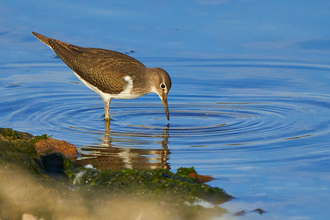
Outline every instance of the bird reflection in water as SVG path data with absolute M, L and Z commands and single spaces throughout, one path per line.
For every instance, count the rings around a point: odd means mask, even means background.
M 158 133 L 153 132 L 152 134 L 141 132 L 124 132 L 112 131 L 110 127 L 111 121 L 105 120 L 105 126 L 104 137 L 100 138 L 99 146 L 85 146 L 81 148 L 81 154 L 79 159 L 75 161 L 75 164 L 79 166 L 84 166 L 90 163 L 95 169 L 104 170 L 112 169 L 110 170 L 133 169 L 139 170 L 154 169 L 165 169 L 169 170 L 170 166 L 168 162 L 170 152 L 167 145 L 168 143 L 168 139 L 169 123 L 166 128 L 157 130 Z M 156 149 L 144 148 L 144 146 L 154 141 L 155 138 L 161 138 L 162 140 L 158 142 L 162 148 Z M 153 141 L 145 141 L 138 137 L 149 138 Z M 137 148 L 136 146 L 141 146 L 141 148 Z

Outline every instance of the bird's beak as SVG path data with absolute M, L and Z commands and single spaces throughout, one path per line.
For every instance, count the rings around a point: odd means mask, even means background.
M 165 93 L 163 93 L 160 97 L 162 101 L 166 115 L 168 120 L 169 120 L 170 116 L 169 118 L 169 111 L 168 107 L 167 94 Z

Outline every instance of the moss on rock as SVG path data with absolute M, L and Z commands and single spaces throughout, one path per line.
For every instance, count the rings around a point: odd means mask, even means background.
M 1 165 L 5 165 L 9 163 L 14 163 L 19 165 L 22 167 L 27 169 L 30 173 L 35 174 L 40 174 L 44 172 L 44 169 L 41 160 L 40 156 L 37 153 L 34 148 L 34 145 L 25 141 L 10 142 L 6 141 L 0 140 L 0 163 Z
M 47 139 L 48 138 L 52 136 L 47 136 L 47 134 L 44 134 L 40 136 L 36 136 L 28 142 L 31 142 L 29 143 L 35 144 L 41 140 Z
M 156 203 L 162 202 L 168 209 L 179 210 L 183 216 L 197 215 L 206 209 L 198 205 L 190 206 L 203 200 L 215 204 L 221 204 L 233 198 L 223 190 L 217 187 L 212 187 L 206 184 L 199 184 L 187 174 L 195 171 L 193 167 L 190 168 L 179 168 L 177 174 L 169 171 L 161 169 L 151 170 L 142 170 L 142 171 L 127 169 L 119 171 L 113 170 L 100 171 L 95 169 L 90 169 L 80 168 L 71 171 L 67 171 L 69 178 L 76 188 L 89 198 L 106 194 L 111 198 L 131 196 L 140 200 Z M 211 211 L 215 216 L 225 212 L 225 210 L 215 205 Z
M 13 141 L 17 141 L 15 140 L 23 141 L 21 140 L 27 141 L 31 140 L 34 136 L 31 134 L 24 132 L 22 132 L 16 131 L 11 128 L 0 128 L 0 140 Z

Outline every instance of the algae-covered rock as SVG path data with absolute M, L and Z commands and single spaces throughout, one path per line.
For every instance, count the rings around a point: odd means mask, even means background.
M 226 210 L 217 206 L 233 198 L 222 189 L 198 182 L 198 175 L 194 168 L 180 168 L 174 173 L 164 169 L 148 170 L 139 171 L 130 169 L 101 171 L 93 168 L 73 168 L 72 162 L 61 153 L 50 153 L 40 156 L 35 148 L 35 143 L 41 140 L 47 140 L 49 136 L 45 135 L 35 137 L 29 134 L 8 129 L 0 129 L 0 211 L 0 219 L 17 219 L 25 213 L 30 213 L 39 218 L 54 219 L 140 219 L 140 217 L 144 219 L 211 219 L 222 215 Z M 202 205 L 208 202 L 208 208 Z M 66 182 L 68 176 L 71 183 Z M 57 180 L 64 180 L 63 183 Z M 56 176 L 56 179 L 50 178 Z
M 29 141 L 31 143 L 35 144 L 42 140 L 48 139 L 50 136 L 46 135 L 48 134 L 44 134 L 40 136 L 38 135 L 34 137 L 34 138 Z
M 34 136 L 30 134 L 29 133 L 16 131 L 10 128 L 0 128 L 0 140 L 13 141 L 18 140 L 23 141 L 21 140 L 27 141 L 31 140 Z
M 129 169 L 118 171 L 111 170 L 103 171 L 92 169 L 79 168 L 73 171 L 68 171 L 68 175 L 71 181 L 79 191 L 86 193 L 86 197 L 93 197 L 105 194 L 112 198 L 129 196 L 133 196 L 141 200 L 153 203 L 160 203 L 165 204 L 166 208 L 170 210 L 180 210 L 181 215 L 188 216 L 197 214 L 205 211 L 205 208 L 198 205 L 193 206 L 189 205 L 204 201 L 214 204 L 221 204 L 233 198 L 223 190 L 217 187 L 212 187 L 206 184 L 201 184 L 197 183 L 196 179 L 189 177 L 188 172 L 197 172 L 192 168 L 185 168 L 179 169 L 177 173 L 173 173 L 167 170 L 160 169 L 152 170 L 143 170 L 141 171 Z M 210 212 L 214 212 L 215 215 L 226 212 L 221 208 L 215 205 Z
M 49 138 L 46 134 L 39 136 L 34 136 L 28 133 L 16 131 L 10 128 L 0 128 L 0 165 L 11 166 L 13 164 L 18 165 L 27 170 L 32 174 L 45 174 L 46 172 L 50 173 L 65 174 L 64 170 L 68 168 L 68 166 L 72 164 L 70 160 L 60 153 L 52 153 L 40 155 L 36 150 L 35 145 L 39 142 Z
M 14 130 L 11 128 L 0 128 L 0 140 L 9 141 L 9 142 L 24 141 L 29 142 L 33 144 L 35 144 L 41 140 L 47 139 L 49 136 L 46 134 L 44 134 L 40 136 L 33 136 L 32 134 L 25 132 L 21 132 Z
M 62 154 L 60 153 L 53 153 L 42 156 L 41 157 L 41 158 L 43 165 L 48 173 L 64 174 L 65 170 L 69 168 L 72 164 L 72 162 Z
M 35 147 L 39 142 L 44 141 L 50 139 L 53 144 L 54 140 L 45 134 L 40 136 L 34 136 L 28 133 L 16 131 L 10 128 L 0 128 L 0 164 L 3 165 L 10 164 L 8 163 L 19 165 L 23 168 L 28 170 L 31 174 L 43 174 L 47 172 L 50 173 L 65 174 L 64 171 L 66 169 L 73 163 L 57 150 L 54 154 L 52 149 L 48 152 L 46 147 L 42 148 L 43 152 L 38 152 Z M 62 143 L 65 141 L 59 141 Z M 74 148 L 75 152 L 76 150 L 75 146 Z
M 21 166 L 25 168 L 30 172 L 34 174 L 40 174 L 45 171 L 44 170 L 41 160 L 40 156 L 37 153 L 34 147 L 34 145 L 25 141 L 21 141 L 11 142 L 0 140 L 0 163 L 1 165 L 5 165 L 9 163 L 14 163 Z

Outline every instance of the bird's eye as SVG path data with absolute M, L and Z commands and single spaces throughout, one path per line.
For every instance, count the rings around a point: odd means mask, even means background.
M 166 87 L 164 83 L 163 83 L 159 86 L 163 89 L 167 88 Z

